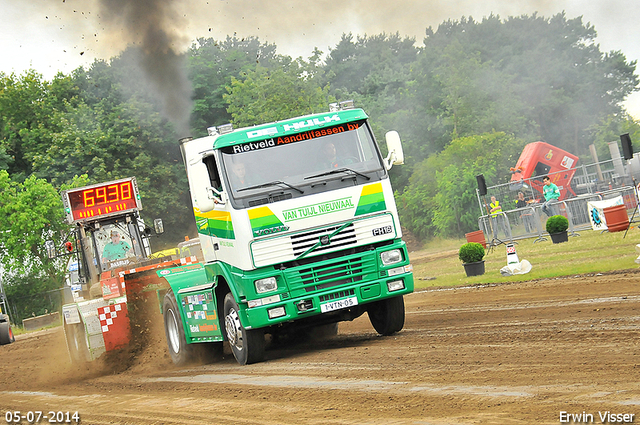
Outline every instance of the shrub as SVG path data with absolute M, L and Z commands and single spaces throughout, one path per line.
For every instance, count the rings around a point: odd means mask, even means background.
M 471 263 L 480 261 L 483 259 L 485 252 L 483 247 L 480 243 L 474 242 L 470 242 L 461 246 L 459 252 L 459 259 L 464 263 Z
M 561 215 L 555 215 L 550 217 L 549 217 L 546 223 L 546 230 L 549 234 L 560 233 L 566 231 L 568 227 L 569 223 L 567 218 Z

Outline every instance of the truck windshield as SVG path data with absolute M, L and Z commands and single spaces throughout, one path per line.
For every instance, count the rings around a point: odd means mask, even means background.
M 246 208 L 290 198 L 305 196 L 322 192 L 379 180 L 386 176 L 386 170 L 366 120 L 362 120 L 271 139 L 222 148 L 221 155 L 230 199 L 235 208 Z

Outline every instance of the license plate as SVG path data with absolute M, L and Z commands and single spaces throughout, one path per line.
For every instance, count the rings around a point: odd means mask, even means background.
M 338 300 L 320 305 L 322 313 L 333 311 L 357 305 L 358 303 L 357 297 L 351 297 L 346 299 Z

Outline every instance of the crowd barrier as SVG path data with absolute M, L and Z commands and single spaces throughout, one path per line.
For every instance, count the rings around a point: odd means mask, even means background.
M 483 231 L 488 244 L 494 246 L 500 243 L 511 242 L 524 239 L 533 239 L 534 243 L 547 240 L 546 223 L 547 215 L 542 212 L 542 204 L 531 204 L 527 207 L 504 211 L 495 215 L 484 215 L 478 218 L 479 229 Z M 552 208 L 552 215 L 560 214 L 567 217 L 569 223 L 568 234 L 572 236 L 579 236 L 579 231 L 592 230 L 592 225 L 588 202 L 605 200 L 621 196 L 627 211 L 628 216 L 638 215 L 640 212 L 636 211 L 637 201 L 635 190 L 631 185 L 595 194 L 587 194 L 559 201 Z

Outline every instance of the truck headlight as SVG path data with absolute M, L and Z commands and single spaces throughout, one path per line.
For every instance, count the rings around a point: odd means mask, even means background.
M 258 294 L 260 294 L 275 290 L 277 289 L 277 282 L 275 277 L 271 277 L 267 278 L 261 279 L 255 281 L 255 287 Z
M 401 262 L 403 260 L 402 255 L 402 253 L 400 249 L 396 249 L 392 250 L 383 252 L 380 254 L 381 260 L 384 266 L 386 266 L 397 263 Z
M 404 282 L 401 280 L 396 280 L 398 281 L 393 281 L 387 282 L 387 285 L 389 292 L 392 292 L 404 289 L 405 287 Z
M 271 319 L 284 316 L 286 315 L 285 307 L 284 306 L 280 306 L 280 307 L 273 308 L 268 310 L 268 317 Z

